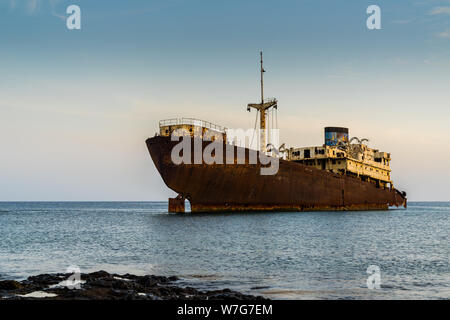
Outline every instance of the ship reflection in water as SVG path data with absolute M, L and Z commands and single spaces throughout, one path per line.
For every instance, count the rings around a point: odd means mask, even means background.
M 69 265 L 78 265 L 83 273 L 103 269 L 110 272 L 144 274 L 177 275 L 182 277 L 181 284 L 193 285 L 199 288 L 231 288 L 245 293 L 262 294 L 270 298 L 311 299 L 399 299 L 450 298 L 450 270 L 448 266 L 450 218 L 450 203 L 420 203 L 410 202 L 406 210 L 338 212 L 310 212 L 171 214 L 167 213 L 167 202 L 123 203 L 0 203 L 0 279 L 22 279 L 31 275 L 65 271 Z M 368 275 L 366 271 L 369 265 L 378 265 L 381 271 L 381 289 L 368 290 L 366 283 Z

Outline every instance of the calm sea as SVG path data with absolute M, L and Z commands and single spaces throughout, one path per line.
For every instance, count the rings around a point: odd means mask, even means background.
M 78 265 L 83 273 L 102 269 L 110 272 L 142 274 L 175 275 L 181 276 L 180 285 L 190 285 L 201 289 L 228 288 L 278 299 L 450 299 L 450 239 L 450 203 L 438 202 L 409 203 L 408 210 L 402 209 L 378 212 L 245 213 L 227 214 L 167 214 L 167 202 L 58 202 L 52 203 L 10 202 L 0 204 L 0 279 L 21 279 L 41 273 L 66 272 L 66 267 Z M 367 289 L 367 268 L 373 264 L 380 269 L 380 289 Z

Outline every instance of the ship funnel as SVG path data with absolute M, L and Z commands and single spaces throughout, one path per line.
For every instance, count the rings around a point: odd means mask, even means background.
M 325 145 L 330 146 L 345 145 L 348 143 L 349 139 L 348 128 L 340 127 L 325 127 Z

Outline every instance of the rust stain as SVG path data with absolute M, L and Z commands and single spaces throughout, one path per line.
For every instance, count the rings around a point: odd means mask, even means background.
M 184 199 L 181 197 L 178 197 L 174 198 L 169 198 L 169 206 L 168 211 L 172 213 L 184 213 L 185 211 L 185 199 Z

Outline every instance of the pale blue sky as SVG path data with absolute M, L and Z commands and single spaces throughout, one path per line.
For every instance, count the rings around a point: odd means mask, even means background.
M 322 143 L 324 125 L 349 126 L 351 135 L 370 138 L 370 146 L 391 152 L 394 182 L 399 189 L 408 191 L 410 200 L 450 200 L 448 185 L 450 178 L 449 120 L 450 116 L 450 0 L 386 1 L 341 0 L 253 1 L 146 1 L 130 0 L 124 1 L 0 0 L 0 200 L 164 200 L 171 194 L 157 173 L 145 147 L 145 139 L 156 132 L 159 119 L 185 116 L 202 118 L 229 127 L 253 127 L 254 114 L 245 112 L 247 103 L 258 99 L 258 52 L 263 49 L 266 66 L 266 94 L 278 97 L 281 140 L 291 146 L 317 145 Z M 79 4 L 82 12 L 82 30 L 68 30 L 65 25 L 65 8 L 71 4 Z M 366 29 L 366 7 L 375 3 L 381 7 L 382 31 Z

